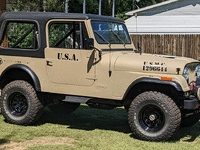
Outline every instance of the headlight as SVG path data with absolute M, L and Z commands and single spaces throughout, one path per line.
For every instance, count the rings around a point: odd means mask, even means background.
M 188 83 L 189 77 L 189 71 L 188 67 L 185 67 L 184 72 L 183 70 L 183 75 L 185 78 Z
M 196 76 L 199 77 L 200 77 L 200 66 L 198 64 L 195 70 L 196 72 Z

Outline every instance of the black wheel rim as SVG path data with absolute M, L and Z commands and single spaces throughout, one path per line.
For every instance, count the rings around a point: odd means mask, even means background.
M 139 115 L 139 122 L 142 128 L 146 131 L 153 133 L 158 131 L 162 129 L 165 123 L 165 118 L 164 113 L 162 109 L 155 105 L 147 105 L 145 106 L 140 110 Z
M 15 116 L 22 116 L 26 113 L 28 109 L 28 105 L 26 97 L 22 94 L 18 92 L 14 92 L 16 93 L 13 93 L 9 96 L 8 101 L 8 105 L 10 113 Z

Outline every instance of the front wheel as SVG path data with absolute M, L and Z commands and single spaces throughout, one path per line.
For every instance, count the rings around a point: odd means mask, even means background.
M 143 140 L 154 141 L 164 141 L 169 139 L 179 128 L 181 121 L 181 114 L 180 110 L 175 103 L 171 98 L 163 94 L 156 92 L 144 92 L 136 97 L 131 104 L 129 109 L 128 116 L 129 124 L 134 135 L 139 138 Z
M 28 82 L 20 80 L 16 80 L 6 85 L 2 91 L 1 100 L 0 104 L 2 113 L 5 118 L 6 121 L 13 124 L 24 125 L 28 125 L 32 124 L 38 120 L 42 114 L 43 106 L 39 100 L 33 87 Z

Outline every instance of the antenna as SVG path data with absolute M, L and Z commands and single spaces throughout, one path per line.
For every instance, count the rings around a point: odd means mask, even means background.
M 135 13 L 136 23 L 136 35 L 137 39 L 136 37 L 137 45 L 137 54 L 139 52 L 141 56 L 141 51 L 142 51 L 141 47 L 139 45 L 139 38 L 138 40 L 139 35 L 137 29 L 137 13 Z
M 109 55 L 109 76 L 110 78 L 112 73 L 111 68 L 111 44 L 109 44 L 109 50 L 110 48 Z
M 136 36 L 137 46 L 137 50 L 138 52 L 138 48 L 139 42 L 138 38 L 137 25 L 137 13 L 135 13 L 136 23 Z
M 137 32 L 137 13 L 135 13 L 136 23 L 136 34 Z

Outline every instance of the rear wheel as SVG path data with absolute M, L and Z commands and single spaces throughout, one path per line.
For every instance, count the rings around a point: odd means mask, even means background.
M 170 138 L 178 129 L 180 125 L 181 119 L 181 114 L 180 110 L 172 99 L 165 95 L 157 92 L 144 92 L 135 98 L 131 104 L 129 110 L 128 114 L 129 124 L 134 135 L 139 138 L 143 140 L 154 141 L 164 141 Z
M 37 97 L 36 93 L 34 89 L 28 82 L 20 80 L 16 80 L 18 81 L 14 81 L 5 86 L 3 90 L 2 89 L 1 102 L 1 109 L 2 113 L 5 118 L 7 122 L 20 125 L 28 125 L 32 124 L 38 120 L 42 114 L 43 106 Z

